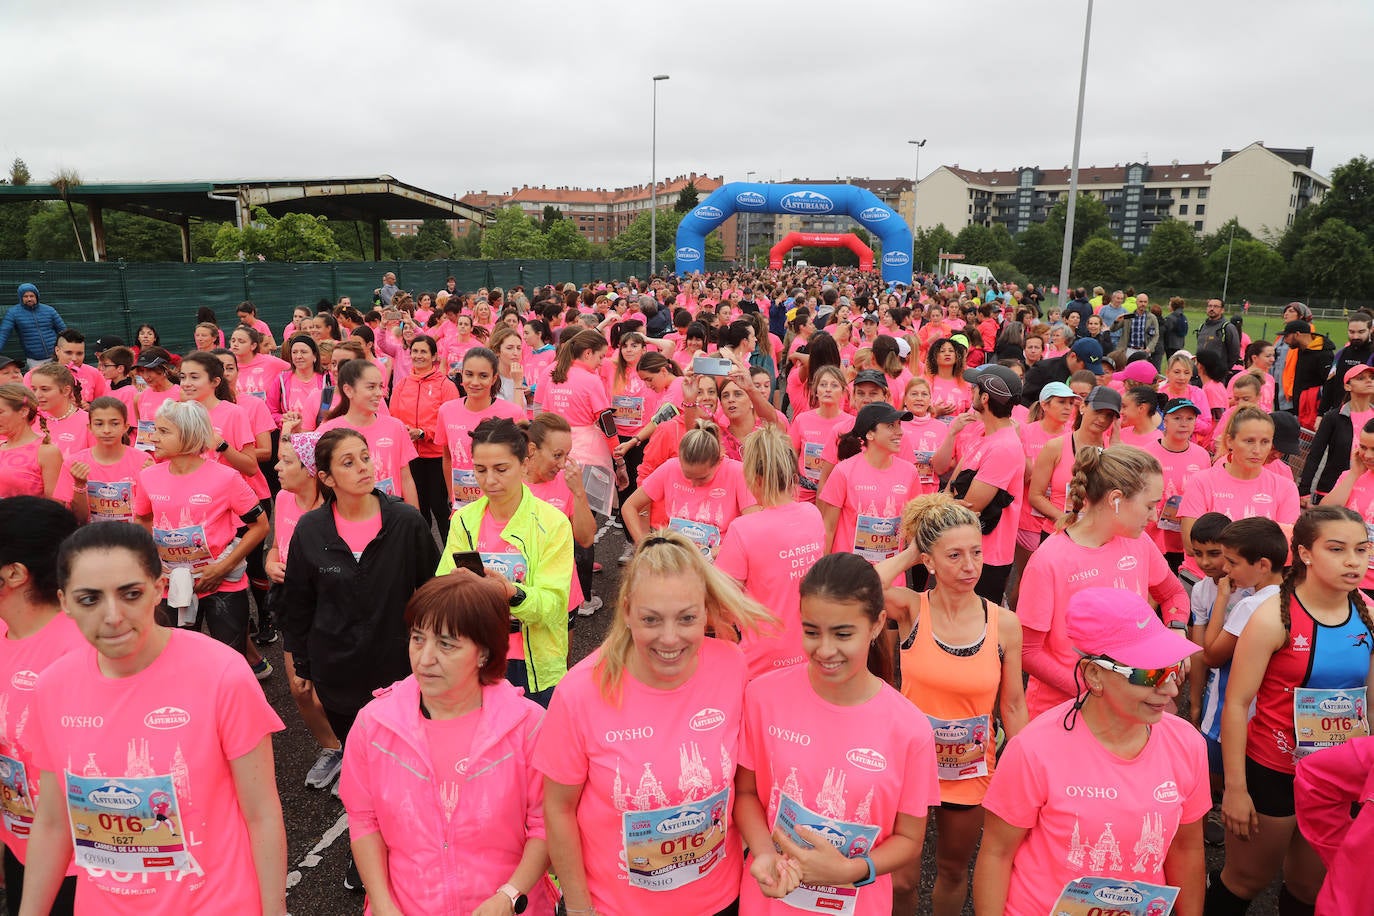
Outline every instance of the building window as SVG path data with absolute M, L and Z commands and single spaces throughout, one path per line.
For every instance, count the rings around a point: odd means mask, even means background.
M 1208 194 L 1208 188 L 1199 188 L 1197 195 L 1198 199 L 1206 199 Z
M 1191 189 L 1189 188 L 1182 188 L 1179 197 L 1183 199 L 1187 199 L 1190 197 Z
M 1179 216 L 1188 215 L 1189 211 L 1189 205 L 1185 204 L 1179 205 Z
M 1195 215 L 1201 216 L 1205 214 L 1205 205 L 1199 203 L 1195 208 Z
M 1203 220 L 1196 220 L 1193 224 L 1195 231 L 1200 232 L 1203 230 Z

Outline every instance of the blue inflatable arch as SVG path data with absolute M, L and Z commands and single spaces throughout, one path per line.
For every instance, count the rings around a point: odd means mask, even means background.
M 911 283 L 912 277 L 912 233 L 902 217 L 869 191 L 850 185 L 806 185 L 733 182 L 718 188 L 681 220 L 676 237 L 676 274 L 683 275 L 705 271 L 705 237 L 735 213 L 815 215 L 844 214 L 851 217 L 880 240 L 882 245 L 881 272 L 885 283 Z

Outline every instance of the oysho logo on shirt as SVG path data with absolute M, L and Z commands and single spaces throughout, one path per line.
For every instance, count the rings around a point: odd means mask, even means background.
M 191 720 L 190 714 L 186 710 L 172 706 L 164 706 L 153 710 L 145 715 L 144 724 L 150 728 L 160 730 L 168 730 L 178 728 L 189 724 Z
M 1118 790 L 1114 787 L 1069 785 L 1065 787 L 1065 795 L 1072 798 L 1104 799 L 1113 800 L 1118 799 Z
M 887 762 L 883 754 L 874 749 L 861 747 L 849 750 L 845 757 L 848 762 L 862 769 L 874 772 L 884 771 L 887 767 Z
M 613 729 L 605 731 L 604 740 L 608 743 L 631 741 L 652 738 L 654 734 L 654 728 L 650 725 L 626 729 Z
M 38 673 L 28 669 L 15 672 L 11 678 L 11 684 L 16 690 L 31 691 L 34 689 Z
M 710 731 L 723 725 L 726 719 L 724 711 L 709 707 L 700 710 L 692 716 L 689 722 L 689 728 L 698 732 Z
M 812 741 L 811 735 L 770 725 L 768 729 L 769 736 L 778 738 L 785 741 L 803 746 L 809 746 Z
M 82 715 L 78 716 L 68 715 L 64 715 L 60 717 L 60 724 L 62 728 L 103 728 L 104 724 L 103 716 L 94 716 Z
M 1077 582 L 1084 581 L 1091 578 L 1097 577 L 1100 573 L 1099 569 L 1094 568 L 1079 571 L 1070 575 L 1067 580 L 1070 584 Z
M 1180 797 L 1179 789 L 1175 781 L 1171 780 L 1167 780 L 1155 788 L 1153 795 L 1156 801 L 1166 804 L 1170 804 L 1179 801 Z

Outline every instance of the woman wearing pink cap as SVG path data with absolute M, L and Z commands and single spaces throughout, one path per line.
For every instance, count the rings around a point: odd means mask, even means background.
M 1066 625 L 1069 640 L 1079 658 L 1073 669 L 1073 696 L 1029 723 L 1007 746 L 983 802 L 987 814 L 974 879 L 975 913 L 979 916 L 1031 916 L 1058 911 L 1099 879 L 1117 887 L 1129 885 L 1146 900 L 1177 895 L 1172 912 L 1181 916 L 1201 916 L 1205 886 L 1202 822 L 1211 806 L 1204 739 L 1185 721 L 1171 713 L 1186 659 L 1200 648 L 1164 626 L 1144 599 L 1114 588 L 1090 588 L 1075 594 L 1067 606 Z

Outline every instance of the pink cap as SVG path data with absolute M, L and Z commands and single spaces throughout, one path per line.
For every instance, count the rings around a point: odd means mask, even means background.
M 1343 382 L 1348 383 L 1362 372 L 1374 372 L 1374 366 L 1363 364 L 1351 367 L 1344 375 Z
M 1115 379 L 1143 384 L 1152 384 L 1159 378 L 1159 373 L 1148 360 L 1139 360 L 1129 363 L 1115 374 Z
M 1139 668 L 1163 668 L 1176 663 L 1201 650 L 1199 646 L 1166 627 L 1148 603 L 1138 595 L 1120 589 L 1090 588 L 1076 593 L 1069 599 L 1066 616 L 1068 635 L 1074 648 L 1085 656 L 1105 656 L 1123 665 Z

